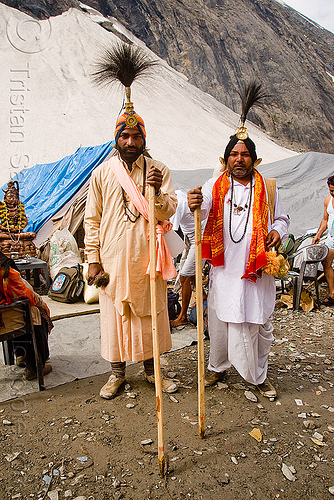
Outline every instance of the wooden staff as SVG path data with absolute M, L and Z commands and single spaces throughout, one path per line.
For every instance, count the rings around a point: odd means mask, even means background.
M 161 477 L 164 477 L 165 465 L 164 447 L 163 426 L 163 417 L 162 394 L 160 362 L 159 341 L 157 319 L 157 305 L 156 282 L 156 230 L 155 207 L 155 187 L 150 185 L 149 188 L 149 230 L 150 236 L 149 240 L 150 256 L 150 281 L 151 303 L 152 332 L 153 340 L 154 371 L 155 383 L 157 416 L 158 432 L 158 458 Z
M 205 402 L 204 393 L 205 389 L 204 384 L 204 336 L 203 313 L 203 298 L 202 275 L 202 260 L 201 237 L 201 207 L 195 209 L 194 213 L 195 223 L 195 239 L 196 277 L 196 294 L 197 316 L 198 349 L 198 408 L 199 430 L 199 434 L 200 438 L 204 438 L 205 428 Z
M 315 281 L 313 281 L 305 288 L 303 289 L 307 291 L 314 283 L 315 285 Z M 324 273 L 323 273 L 317 277 L 318 281 L 324 276 Z

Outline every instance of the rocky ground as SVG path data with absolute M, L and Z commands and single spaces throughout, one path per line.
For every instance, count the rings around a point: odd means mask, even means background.
M 112 401 L 99 399 L 98 392 L 106 379 L 105 375 L 81 380 L 0 404 L 0 432 L 1 450 L 0 473 L 0 499 L 60 499 L 93 500 L 126 499 L 130 500 L 169 499 L 252 499 L 317 500 L 331 499 L 334 492 L 334 457 L 333 453 L 334 431 L 334 358 L 333 353 L 334 309 L 323 307 L 321 311 L 308 312 L 276 309 L 274 318 L 276 339 L 270 357 L 269 375 L 280 395 L 276 401 L 270 401 L 260 396 L 256 389 L 245 384 L 235 371 L 231 370 L 225 380 L 206 391 L 206 426 L 205 439 L 199 439 L 197 420 L 197 347 L 193 346 L 162 356 L 162 371 L 179 381 L 179 391 L 172 396 L 165 394 L 163 400 L 165 452 L 168 464 L 167 476 L 160 478 L 157 455 L 157 435 L 154 387 L 143 381 L 141 363 L 128 368 L 128 386 Z M 206 357 L 210 341 L 205 341 Z

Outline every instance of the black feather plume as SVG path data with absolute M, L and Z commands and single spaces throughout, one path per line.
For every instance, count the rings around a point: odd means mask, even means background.
M 260 83 L 256 83 L 256 81 L 252 81 L 243 87 L 243 88 L 239 93 L 241 100 L 242 107 L 241 122 L 245 123 L 247 115 L 249 111 L 252 106 L 263 107 L 263 102 L 261 101 L 269 96 L 262 90 L 262 86 Z
M 158 61 L 150 59 L 140 47 L 131 44 L 123 43 L 119 43 L 110 49 L 106 49 L 101 59 L 96 65 L 97 69 L 95 73 L 93 73 L 93 78 L 96 83 L 104 85 L 110 83 L 119 82 L 126 87 L 130 87 L 134 80 L 140 77 L 149 75 L 152 67 L 157 65 Z

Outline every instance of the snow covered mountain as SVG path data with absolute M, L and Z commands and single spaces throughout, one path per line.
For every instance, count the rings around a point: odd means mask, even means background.
M 235 111 L 239 111 L 238 90 L 242 81 L 255 77 L 260 79 L 271 96 L 271 105 L 264 110 L 257 110 L 252 113 L 252 120 L 283 146 L 299 151 L 314 151 L 334 153 L 333 137 L 334 117 L 334 34 L 303 16 L 282 1 L 269 0 L 187 0 L 86 0 L 84 2 L 107 16 L 115 18 L 172 67 L 187 76 L 189 81 Z M 69 8 L 82 6 L 78 0 L 3 0 L 6 4 L 20 9 L 40 19 L 59 14 Z M 107 30 L 114 31 L 113 23 L 106 20 L 100 24 Z
M 73 152 L 80 146 L 91 146 L 104 143 L 112 139 L 116 120 L 123 100 L 123 92 L 117 89 L 102 90 L 93 84 L 91 76 L 94 70 L 94 65 L 103 48 L 112 45 L 117 40 L 127 38 L 149 50 L 117 21 L 113 23 L 113 32 L 104 29 L 99 25 L 103 18 L 94 12 L 88 12 L 72 9 L 59 16 L 40 21 L 0 3 L 1 50 L 4 69 L 1 73 L 1 100 L 4 104 L 0 120 L 4 139 L 0 144 L 3 163 L 1 175 L 1 185 L 12 175 L 24 167 L 55 161 Z M 136 111 L 143 116 L 146 123 L 148 139 L 147 143 L 152 156 L 163 161 L 173 170 L 181 170 L 215 168 L 231 133 L 236 129 L 239 116 L 209 95 L 190 84 L 185 76 L 177 72 L 162 60 L 155 76 L 144 85 L 134 83 L 132 95 Z M 259 154 L 268 162 L 288 157 L 294 153 L 277 145 L 256 127 L 249 123 L 249 132 L 258 145 Z
M 106 18 L 100 13 L 88 7 L 72 8 L 61 15 L 40 20 L 0 3 L 0 43 L 3 65 L 1 76 L 1 99 L 3 106 L 0 122 L 3 133 L 0 148 L 2 163 L 0 181 L 2 185 L 22 169 L 36 164 L 56 161 L 72 153 L 80 146 L 92 146 L 107 142 L 113 138 L 114 128 L 123 98 L 122 92 L 116 89 L 102 90 L 93 85 L 91 75 L 103 47 L 109 46 L 119 39 L 131 40 L 149 51 L 144 43 L 138 39 L 116 19 Z M 159 68 L 153 79 L 142 85 L 134 84 L 132 95 L 136 110 L 145 119 L 151 155 L 167 164 L 171 170 L 176 187 L 187 189 L 204 182 L 219 164 L 218 158 L 222 155 L 230 134 L 235 131 L 239 116 L 212 96 L 191 84 L 186 76 L 172 68 L 161 58 Z M 334 171 L 334 155 L 309 153 L 307 162 L 304 156 L 276 144 L 259 127 L 249 123 L 248 130 L 257 145 L 258 154 L 264 159 L 260 169 L 265 176 L 276 176 L 288 212 L 291 216 L 293 232 L 299 234 L 308 228 L 317 226 L 322 214 L 322 202 L 326 193 L 325 178 Z M 298 170 L 296 178 L 289 177 L 289 173 Z M 313 174 L 304 176 L 309 168 Z

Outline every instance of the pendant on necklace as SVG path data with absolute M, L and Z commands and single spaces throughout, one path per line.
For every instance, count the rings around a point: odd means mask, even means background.
M 244 210 L 244 207 L 240 206 L 235 206 L 233 210 L 233 214 L 236 215 L 240 216 L 242 211 Z
M 234 203 L 233 214 L 236 215 L 240 216 L 242 211 L 244 211 L 248 208 L 248 204 L 246 203 L 244 207 L 239 205 L 239 207 L 236 203 L 235 205 Z
M 123 222 L 127 222 L 128 218 L 126 214 L 124 214 L 123 217 Z

